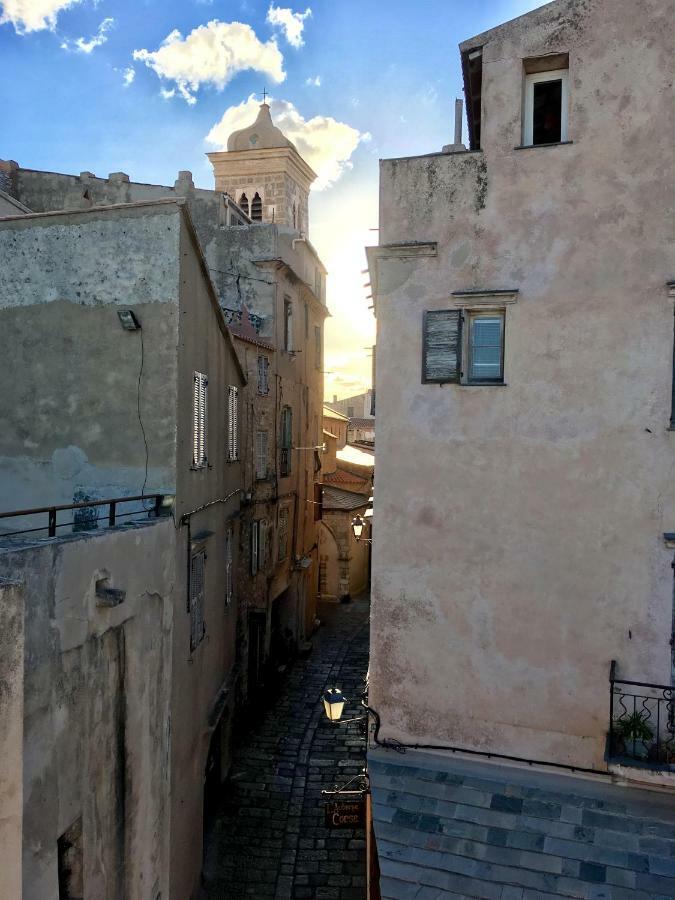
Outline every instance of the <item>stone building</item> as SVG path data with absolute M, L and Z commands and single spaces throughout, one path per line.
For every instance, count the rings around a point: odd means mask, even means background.
M 675 894 L 674 870 L 666 857 L 675 847 L 672 799 L 615 787 L 610 777 L 674 786 L 672 706 L 673 536 L 675 532 L 672 241 L 673 104 L 667 101 L 673 74 L 668 5 L 656 0 L 641 3 L 639 17 L 629 0 L 559 0 L 461 44 L 470 146 L 380 163 L 380 245 L 367 249 L 377 312 L 378 473 L 373 574 L 370 704 L 381 716 L 378 738 L 432 750 L 393 765 L 380 747 L 370 757 L 383 897 L 411 896 L 409 882 L 467 896 L 666 896 Z M 462 764 L 450 751 L 472 753 L 477 761 Z M 501 767 L 482 761 L 488 756 L 505 758 Z
M 0 218 L 0 345 L 6 372 L 13 372 L 13 390 L 2 392 L 0 462 L 0 576 L 21 591 L 15 625 L 26 661 L 16 695 L 23 704 L 23 891 L 25 897 L 190 897 L 199 882 L 204 804 L 226 770 L 237 685 L 237 594 L 246 587 L 235 583 L 243 491 L 238 406 L 245 379 L 185 202 L 170 199 Z
M 172 650 L 161 672 L 148 669 L 148 682 L 169 681 L 170 693 L 161 746 L 171 773 L 162 810 L 155 795 L 140 796 L 138 803 L 170 836 L 162 858 L 169 870 L 159 889 L 163 897 L 189 898 L 198 886 L 204 818 L 228 767 L 233 708 L 261 683 L 268 665 L 305 644 L 314 627 L 318 578 L 318 472 L 320 464 L 325 270 L 307 238 L 307 194 L 314 174 L 270 121 L 262 158 L 236 146 L 233 170 L 226 154 L 215 154 L 217 164 L 249 185 L 252 177 L 264 209 L 241 207 L 224 190 L 195 189 L 190 172 L 180 172 L 173 187 L 135 183 L 121 171 L 102 179 L 86 171 L 77 176 L 23 169 L 15 161 L 0 161 L 0 189 L 7 198 L 0 221 L 0 343 L 7 368 L 16 374 L 16 386 L 0 400 L 4 425 L 0 439 L 0 513 L 59 506 L 57 535 L 91 529 L 103 516 L 135 523 L 147 524 L 148 511 L 121 501 L 97 516 L 97 502 L 139 495 L 175 498 L 149 512 L 172 510 L 175 576 L 164 600 Z M 106 835 L 91 836 L 93 806 L 82 813 L 85 896 L 129 896 L 142 887 L 130 874 L 145 851 L 132 839 L 124 848 L 125 872 L 107 885 L 91 880 L 92 854 L 107 854 Z M 71 840 L 61 816 L 43 823 L 53 840 L 33 851 L 24 807 L 24 888 L 41 880 L 38 896 L 51 896 L 59 849 Z M 36 527 L 39 542 L 46 530 L 44 516 L 0 516 L 3 534 Z M 13 568 L 29 569 L 36 556 L 9 554 L 0 574 L 8 579 L 7 597 L 17 597 Z M 25 754 L 24 784 L 38 783 L 41 772 Z M 75 759 L 58 759 L 68 786 Z M 80 711 L 99 699 L 84 689 Z M 285 207 L 274 193 L 277 178 L 282 178 Z M 114 574 L 123 583 L 127 570 L 118 559 Z M 140 896 L 151 896 L 148 867 Z M 117 808 L 117 830 L 126 826 L 126 813 Z M 91 630 L 110 627 L 92 616 Z M 16 784 L 5 791 L 16 807 Z M 17 739 L 15 730 L 9 736 L 11 758 Z M 77 652 L 86 656 L 90 647 L 84 639 Z M 62 665 L 58 650 L 48 665 Z M 26 610 L 34 608 L 32 595 L 26 594 Z M 40 789 L 30 799 L 40 803 Z
M 326 402 L 327 406 L 337 412 L 349 418 L 370 418 L 374 417 L 374 391 L 371 389 L 363 393 L 338 400 L 335 394 L 332 402 Z

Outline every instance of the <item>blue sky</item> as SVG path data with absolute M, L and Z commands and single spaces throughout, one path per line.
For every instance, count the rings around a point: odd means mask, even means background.
M 205 140 L 250 117 L 252 96 L 266 89 L 278 103 L 272 114 L 281 115 L 320 173 L 323 189 L 312 195 L 309 234 L 334 276 L 329 281 L 329 303 L 333 316 L 327 330 L 327 381 L 326 394 L 356 392 L 367 380 L 370 362 L 364 348 L 373 341 L 374 330 L 363 288 L 364 243 L 376 243 L 378 158 L 430 152 L 451 141 L 454 98 L 462 94 L 458 42 L 542 4 L 537 0 L 428 0 L 316 0 L 298 5 L 270 1 L 133 0 L 0 0 L 0 57 L 5 75 L 0 84 L 3 124 L 0 154 L 26 167 L 76 173 L 86 169 L 102 175 L 125 170 L 133 180 L 172 184 L 179 169 L 191 169 L 198 186 L 212 187 L 212 174 L 204 153 L 217 147 Z M 159 58 L 155 53 L 173 31 L 179 30 Z M 232 28 L 234 22 L 250 27 L 244 30 Z

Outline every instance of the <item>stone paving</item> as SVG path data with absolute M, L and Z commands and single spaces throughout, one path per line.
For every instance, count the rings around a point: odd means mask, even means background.
M 351 702 L 345 707 L 344 718 L 358 717 L 368 662 L 369 630 L 369 604 L 364 598 L 345 605 L 321 604 L 318 614 L 323 623 L 313 640 L 313 651 L 306 660 L 298 660 L 286 675 L 281 676 L 277 694 L 268 697 L 265 709 L 235 747 L 233 766 L 205 852 L 202 900 L 251 900 L 363 900 L 366 896 L 365 836 L 362 830 L 327 830 L 324 824 L 322 789 L 331 789 L 364 771 L 366 752 L 365 725 L 357 723 L 335 726 L 327 722 L 320 699 L 325 687 L 339 686 Z

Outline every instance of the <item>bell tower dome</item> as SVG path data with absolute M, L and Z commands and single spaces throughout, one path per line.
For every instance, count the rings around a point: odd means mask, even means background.
M 308 199 L 311 185 L 317 176 L 301 156 L 294 145 L 273 122 L 269 104 L 262 103 L 255 123 L 246 128 L 233 132 L 229 137 L 226 150 L 207 154 L 214 168 L 215 190 L 228 193 L 255 221 L 284 225 L 308 233 Z

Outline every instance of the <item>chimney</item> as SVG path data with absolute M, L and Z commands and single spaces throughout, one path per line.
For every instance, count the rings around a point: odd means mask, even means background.
M 442 152 L 447 153 L 453 153 L 466 151 L 466 147 L 462 143 L 463 107 L 463 100 L 458 98 L 455 102 L 455 114 L 454 137 L 454 143 L 442 147 Z
M 333 404 L 337 404 L 338 400 L 337 401 L 337 396 L 335 393 L 333 396 Z

